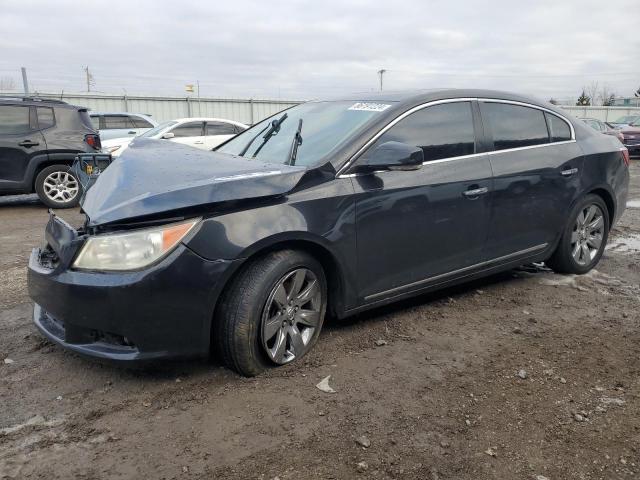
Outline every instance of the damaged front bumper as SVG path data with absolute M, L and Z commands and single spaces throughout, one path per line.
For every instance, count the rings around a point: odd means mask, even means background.
M 34 324 L 50 340 L 74 352 L 102 359 L 128 362 L 145 361 L 161 358 L 203 356 L 209 353 L 211 324 L 215 301 L 225 278 L 233 268 L 235 261 L 211 261 L 204 259 L 182 244 L 160 262 L 144 270 L 127 272 L 103 272 L 77 271 L 70 268 L 74 256 L 84 239 L 70 231 L 68 225 L 62 226 L 53 216 L 47 227 L 47 249 L 33 249 L 29 262 L 28 275 L 29 294 L 34 301 Z

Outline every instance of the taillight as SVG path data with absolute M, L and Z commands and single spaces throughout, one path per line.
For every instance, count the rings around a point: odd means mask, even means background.
M 88 134 L 86 135 L 85 136 L 85 141 L 88 145 L 97 150 L 101 150 L 101 143 L 99 135 L 95 134 Z
M 620 151 L 624 162 L 627 167 L 630 165 L 630 157 L 629 152 L 627 148 L 621 148 Z

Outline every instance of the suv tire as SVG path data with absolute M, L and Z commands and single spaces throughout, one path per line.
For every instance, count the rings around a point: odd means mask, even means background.
M 82 188 L 80 182 L 70 170 L 69 165 L 55 165 L 49 166 L 40 171 L 35 180 L 35 189 L 40 199 L 47 207 L 63 209 L 77 206 L 82 193 Z
M 244 376 L 254 376 L 269 368 L 298 360 L 312 348 L 320 334 L 326 310 L 327 300 L 327 286 L 323 268 L 317 260 L 305 252 L 294 250 L 283 250 L 270 253 L 249 263 L 236 277 L 223 293 L 216 315 L 216 321 L 213 333 L 216 352 L 226 365 Z
M 545 263 L 557 273 L 584 274 L 591 270 L 599 261 L 604 251 L 608 237 L 610 222 L 608 210 L 602 198 L 597 195 L 589 194 L 577 203 L 572 210 L 557 247 L 553 254 Z

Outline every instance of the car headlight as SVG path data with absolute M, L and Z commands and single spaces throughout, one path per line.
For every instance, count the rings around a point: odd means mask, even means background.
M 106 147 L 103 149 L 105 153 L 113 153 L 121 148 L 121 145 L 116 145 L 112 146 Z
M 136 270 L 147 266 L 159 260 L 171 252 L 188 233 L 199 223 L 200 219 L 196 219 L 188 222 L 170 224 L 158 227 L 136 230 L 130 232 L 98 235 L 89 237 L 74 261 L 72 268 L 86 270 L 119 271 Z

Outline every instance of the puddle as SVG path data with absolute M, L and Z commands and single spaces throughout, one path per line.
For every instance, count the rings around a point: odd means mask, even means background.
M 620 253 L 635 253 L 640 251 L 640 234 L 637 234 L 626 234 L 615 238 L 609 241 L 608 245 L 606 246 L 606 250 L 615 252 Z
M 627 201 L 627 208 L 640 208 L 640 199 L 633 199 L 635 200 L 631 200 Z

